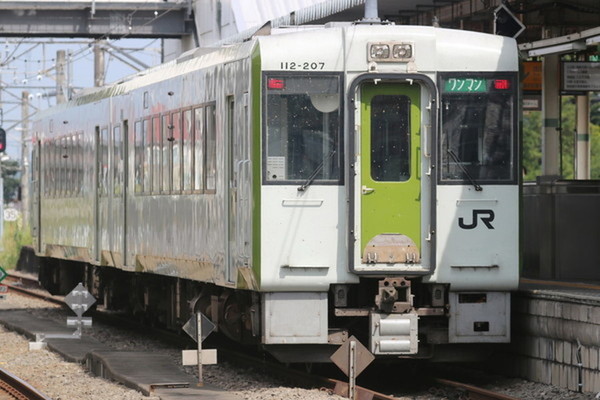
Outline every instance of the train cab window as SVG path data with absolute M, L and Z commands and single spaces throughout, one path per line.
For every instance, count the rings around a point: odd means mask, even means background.
M 342 113 L 341 100 L 341 76 L 326 75 L 302 76 L 287 74 L 265 75 L 265 142 L 265 181 L 273 183 L 287 182 L 303 183 L 309 180 L 314 184 L 339 183 L 341 179 L 341 145 L 340 134 Z
M 515 181 L 516 155 L 515 133 L 516 129 L 516 95 L 517 81 L 513 74 L 485 74 L 469 75 L 452 73 L 441 75 L 440 84 L 442 93 L 441 100 L 441 135 L 439 156 L 442 183 L 510 183 Z
M 378 95 L 373 97 L 371 105 L 371 178 L 376 181 L 407 181 L 410 177 L 410 100 L 407 96 L 389 95 Z

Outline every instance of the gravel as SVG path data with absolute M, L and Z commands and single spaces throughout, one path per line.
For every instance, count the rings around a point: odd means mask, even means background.
M 58 355 L 47 350 L 28 351 L 28 339 L 0 327 L 0 343 L 2 347 L 0 354 L 0 366 L 27 381 L 50 397 L 55 400 L 158 400 L 158 397 L 147 396 L 116 383 L 92 376 L 81 365 L 65 361 Z M 304 399 L 309 400 L 340 400 L 344 398 L 317 389 L 309 390 L 290 387 L 275 379 L 265 376 L 259 372 L 246 369 L 224 362 L 217 365 L 203 366 L 203 377 L 205 383 L 221 388 L 246 400 Z M 181 352 L 179 348 L 140 334 L 94 322 L 93 329 L 84 331 L 85 335 L 90 335 L 116 349 L 132 351 L 140 351 L 149 350 L 167 355 L 172 358 L 175 368 L 181 368 L 191 375 L 196 375 L 196 368 L 181 366 Z M 579 393 L 547 385 L 497 376 L 485 387 L 489 390 L 496 391 L 524 400 L 566 399 L 577 400 L 598 399 L 595 393 Z M 0 309 L 25 309 L 35 315 L 42 317 L 55 319 L 62 323 L 70 313 L 62 308 L 43 301 L 23 296 L 13 292 L 9 294 L 5 300 L 0 300 Z M 402 400 L 444 400 L 461 398 L 457 392 L 444 388 L 428 388 L 414 393 L 390 393 Z
M 0 326 L 0 342 L 2 349 L 0 356 L 0 366 L 25 380 L 54 400 L 159 400 L 159 397 L 147 396 L 116 383 L 92 376 L 81 365 L 65 361 L 58 355 L 47 350 L 29 351 L 27 339 Z M 315 389 L 311 390 L 287 387 L 280 382 L 252 371 L 248 371 L 226 363 L 203 367 L 203 377 L 206 384 L 218 387 L 247 400 L 305 399 L 310 400 L 341 400 L 345 398 Z M 181 364 L 181 350 L 157 340 L 100 323 L 94 322 L 93 329 L 84 331 L 84 335 L 90 335 L 118 350 L 138 351 L 151 350 L 155 353 L 165 354 L 173 359 L 175 367 Z M 62 323 L 70 313 L 62 308 L 43 301 L 12 293 L 4 300 L 0 300 L 0 310 L 11 309 L 26 309 L 34 315 L 54 319 Z M 197 368 L 179 366 L 189 374 L 197 376 Z

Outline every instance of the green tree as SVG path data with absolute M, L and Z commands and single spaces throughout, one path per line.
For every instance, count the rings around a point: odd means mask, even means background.
M 561 120 L 560 124 L 561 128 L 561 172 L 561 176 L 565 179 L 574 179 L 574 163 L 575 145 L 576 123 L 576 98 L 572 96 L 563 96 L 561 99 Z
M 590 129 L 591 151 L 591 170 L 590 179 L 600 179 L 600 124 L 592 124 Z
M 523 140 L 522 164 L 524 169 L 524 180 L 531 181 L 541 174 L 542 143 L 541 138 L 542 129 L 541 112 L 537 111 L 528 111 L 523 114 L 523 126 L 522 130 Z M 561 153 L 561 174 L 563 179 L 574 179 L 574 158 L 576 142 L 576 111 L 575 96 L 562 96 L 561 101 L 561 119 L 560 123 Z M 591 113 L 591 178 L 600 180 L 600 125 L 600 107 L 596 107 Z M 594 116 L 597 116 L 597 123 L 595 122 Z
M 522 158 L 522 164 L 525 181 L 533 181 L 540 175 L 541 171 L 541 112 L 537 111 L 530 111 L 524 112 L 522 128 L 523 141 Z

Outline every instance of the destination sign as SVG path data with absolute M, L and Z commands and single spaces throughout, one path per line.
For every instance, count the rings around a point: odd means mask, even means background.
M 563 66 L 562 82 L 564 91 L 572 91 L 576 92 L 583 91 L 600 91 L 600 62 L 565 62 L 561 65 Z

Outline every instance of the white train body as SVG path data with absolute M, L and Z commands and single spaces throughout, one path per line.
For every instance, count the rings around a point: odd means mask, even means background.
M 34 125 L 35 134 L 32 225 L 37 254 L 46 261 L 40 278 L 56 290 L 71 283 L 70 275 L 84 280 L 116 307 L 129 290 L 139 297 L 130 307 L 166 314 L 162 321 L 175 327 L 190 316 L 184 302 L 193 299 L 194 311 L 207 312 L 225 333 L 241 340 L 259 342 L 284 361 L 319 361 L 353 333 L 378 356 L 431 356 L 433 345 L 506 342 L 510 340 L 510 291 L 517 288 L 519 266 L 518 223 L 517 47 L 513 39 L 483 34 L 426 27 L 338 24 L 327 27 L 284 29 L 240 44 L 213 50 L 199 50 L 110 87 L 100 88 L 41 114 Z

